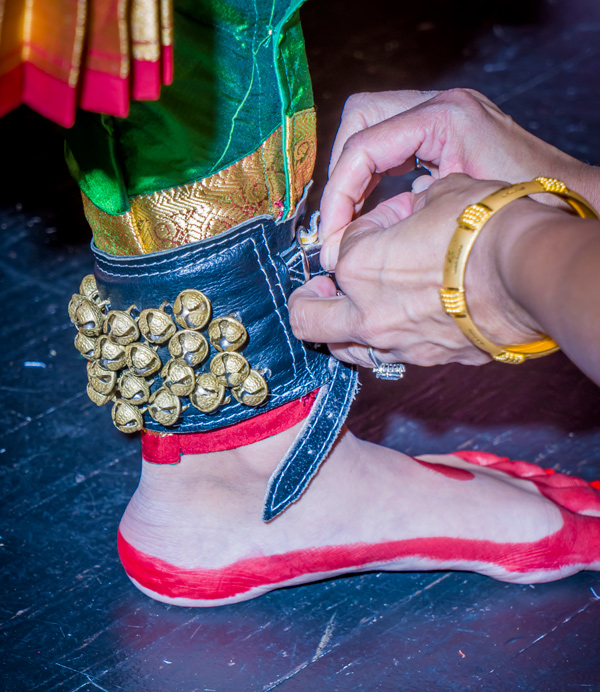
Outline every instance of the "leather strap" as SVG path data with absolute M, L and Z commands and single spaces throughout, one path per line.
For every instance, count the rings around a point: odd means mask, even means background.
M 292 291 L 305 282 L 307 265 L 310 272 L 318 273 L 318 245 L 303 249 L 296 243 L 296 228 L 304 210 L 304 198 L 294 217 L 278 223 L 269 216 L 257 217 L 213 238 L 161 252 L 138 256 L 113 256 L 92 247 L 96 259 L 95 276 L 101 298 L 109 301 L 111 310 L 127 310 L 132 304 L 139 310 L 159 306 L 165 301 L 172 303 L 181 290 L 193 288 L 202 291 L 212 303 L 213 316 L 220 317 L 234 313 L 247 329 L 249 338 L 243 354 L 255 369 L 263 369 L 269 386 L 269 397 L 263 405 L 254 408 L 232 401 L 211 414 L 202 413 L 191 406 L 183 411 L 176 425 L 166 428 L 145 415 L 144 424 L 147 429 L 160 433 L 206 432 L 239 423 L 298 399 L 319 388 L 319 394 L 302 430 L 271 478 L 264 507 L 264 520 L 269 521 L 300 497 L 331 448 L 345 420 L 357 387 L 356 370 L 331 358 L 329 354 L 295 338 L 290 328 L 287 301 Z M 164 346 L 158 351 L 164 363 L 169 357 Z M 161 386 L 161 378 L 157 376 L 151 391 Z
M 276 517 L 300 497 L 312 479 L 334 443 L 347 417 L 350 406 L 356 395 L 358 384 L 357 372 L 331 357 L 329 364 L 333 379 L 320 390 L 311 412 L 286 455 L 282 460 L 270 479 L 264 504 L 263 519 L 266 522 Z
M 235 424 L 295 400 L 323 386 L 331 377 L 327 366 L 328 355 L 296 339 L 290 328 L 287 300 L 293 289 L 304 282 L 301 251 L 295 240 L 295 230 L 302 213 L 301 209 L 295 217 L 279 223 L 269 216 L 259 216 L 213 238 L 161 252 L 135 256 L 113 256 L 92 247 L 96 259 L 95 276 L 101 298 L 109 301 L 111 310 L 126 310 L 133 304 L 140 311 L 146 308 L 157 308 L 165 301 L 171 304 L 183 289 L 199 289 L 211 301 L 213 318 L 234 314 L 244 325 L 248 333 L 248 342 L 242 353 L 255 370 L 264 370 L 270 393 L 266 402 L 258 407 L 250 407 L 233 400 L 210 415 L 191 406 L 182 412 L 176 424 L 166 428 L 144 413 L 144 427 L 155 432 L 204 432 Z M 160 346 L 157 351 L 164 364 L 170 359 L 167 346 Z M 163 384 L 158 373 L 151 388 L 152 393 Z

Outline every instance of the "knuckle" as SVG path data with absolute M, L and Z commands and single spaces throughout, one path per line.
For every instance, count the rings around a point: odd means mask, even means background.
M 487 114 L 489 101 L 487 98 L 475 90 L 467 88 L 453 88 L 440 94 L 439 97 L 435 97 L 442 104 L 451 110 L 455 117 L 461 116 L 472 118 Z
M 353 156 L 357 155 L 362 149 L 362 139 L 363 141 L 362 130 L 354 133 L 344 142 L 343 149 L 344 152 Z
M 446 176 L 447 187 L 455 187 L 465 181 L 469 179 L 469 177 L 467 174 L 456 172 L 452 172 Z
M 382 334 L 381 323 L 372 312 L 361 315 L 359 323 L 356 325 L 356 329 L 359 333 L 361 338 L 365 343 L 378 347 L 384 348 L 388 345 L 382 342 Z
M 342 290 L 347 285 L 361 281 L 364 273 L 364 263 L 360 256 L 361 253 L 356 251 L 358 240 L 353 238 L 346 241 L 344 249 L 339 258 L 336 267 L 336 278 Z
M 343 110 L 343 117 L 355 111 L 363 110 L 364 107 L 369 105 L 373 95 L 369 92 L 360 92 L 351 95 L 346 99 Z
M 473 104 L 478 104 L 482 95 L 478 92 L 472 89 L 464 88 L 453 88 L 446 92 L 445 92 L 449 101 L 454 104 L 468 108 L 473 106 Z

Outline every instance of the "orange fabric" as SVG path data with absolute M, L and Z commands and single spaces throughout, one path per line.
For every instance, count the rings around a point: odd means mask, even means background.
M 0 117 L 23 102 L 63 126 L 72 126 L 76 107 L 123 117 L 127 115 L 131 98 L 153 100 L 158 98 L 161 84 L 169 84 L 173 78 L 172 33 L 172 0 L 4 0 L 0 5 Z

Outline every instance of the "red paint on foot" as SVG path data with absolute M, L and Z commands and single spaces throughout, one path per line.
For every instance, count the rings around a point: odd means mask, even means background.
M 465 469 L 425 461 L 413 457 L 414 461 L 415 461 L 422 466 L 454 480 L 463 481 L 473 480 L 476 476 L 471 472 Z
M 522 543 L 497 543 L 490 541 L 444 537 L 420 538 L 369 544 L 361 543 L 291 551 L 287 553 L 242 559 L 228 566 L 216 569 L 188 568 L 179 567 L 145 554 L 133 547 L 119 532 L 118 543 L 120 557 L 127 574 L 145 588 L 166 597 L 209 601 L 239 597 L 258 587 L 276 587 L 298 577 L 315 574 L 319 578 L 330 573 L 360 570 L 374 565 L 385 570 L 386 563 L 394 563 L 406 558 L 414 560 L 416 570 L 420 560 L 434 561 L 443 569 L 475 562 L 483 566 L 478 571 L 485 572 L 485 565 L 496 566 L 509 572 L 525 574 L 547 570 L 552 571 L 571 566 L 578 568 L 600 562 L 600 519 L 578 516 L 562 510 L 564 526 L 553 534 L 536 542 Z
M 474 451 L 458 451 L 451 454 L 471 463 L 501 471 L 513 477 L 523 479 L 534 483 L 542 495 L 560 506 L 577 513 L 589 513 L 600 514 L 600 494 L 595 490 L 600 488 L 600 482 L 596 481 L 589 483 L 579 478 L 556 472 L 525 461 L 513 460 L 486 452 Z

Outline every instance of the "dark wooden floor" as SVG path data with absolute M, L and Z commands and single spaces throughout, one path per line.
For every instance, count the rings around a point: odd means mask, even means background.
M 84 394 L 85 368 L 72 346 L 73 331 L 65 313 L 69 297 L 92 266 L 76 192 L 66 178 L 61 158 L 60 131 L 22 110 L 1 122 L 3 162 L 0 248 L 2 441 L 0 447 L 2 508 L 0 634 L 0 687 L 8 692 L 102 690 L 106 692 L 285 691 L 487 690 L 540 692 L 600 690 L 600 576 L 588 572 L 547 586 L 512 586 L 464 573 L 365 574 L 277 592 L 247 603 L 208 611 L 167 607 L 149 600 L 131 587 L 118 562 L 114 540 L 119 518 L 136 486 L 139 469 L 139 441 L 122 437 Z M 426 89 L 462 85 L 480 89 L 540 136 L 587 161 L 600 164 L 600 7 L 596 0 L 513 1 L 476 3 L 430 0 L 426 3 L 313 1 L 303 11 L 319 109 L 321 153 L 316 186 L 322 185 L 325 162 L 344 98 L 353 91 L 413 87 Z M 600 478 L 600 392 L 558 354 L 522 367 L 408 369 L 406 380 L 396 386 L 377 383 L 368 375 L 352 414 L 352 428 L 364 437 L 413 453 L 478 447 L 593 479 Z

